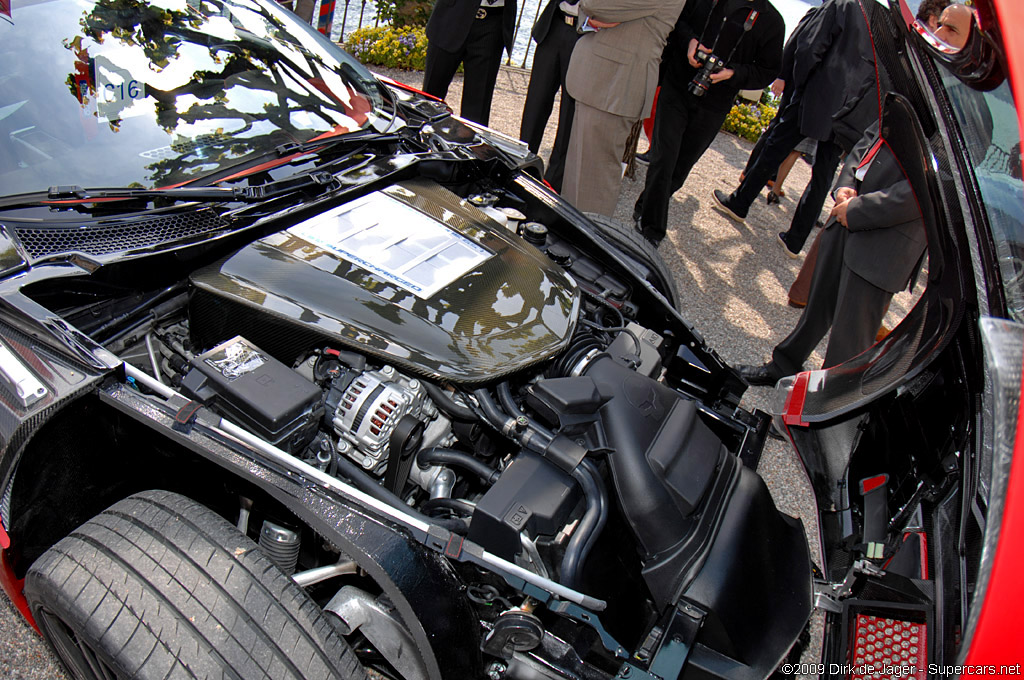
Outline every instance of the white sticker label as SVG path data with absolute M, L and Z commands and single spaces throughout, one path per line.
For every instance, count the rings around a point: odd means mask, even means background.
M 491 252 L 439 221 L 385 194 L 375 193 L 320 215 L 290 228 L 288 232 L 338 256 L 422 298 L 428 298 L 492 256 Z
M 102 120 L 114 121 L 145 114 L 148 109 L 140 104 L 146 97 L 145 83 L 133 77 L 128 70 L 118 66 L 110 59 L 103 55 L 95 57 L 95 75 L 98 117 Z
M 220 373 L 228 380 L 233 380 L 262 366 L 266 361 L 265 357 L 241 340 L 233 340 L 212 350 L 204 359 L 207 364 Z

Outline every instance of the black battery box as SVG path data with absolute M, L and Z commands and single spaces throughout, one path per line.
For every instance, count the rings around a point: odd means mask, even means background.
M 497 555 L 512 561 L 521 548 L 520 532 L 524 531 L 532 538 L 555 535 L 564 526 L 570 513 L 582 498 L 578 484 L 567 474 L 539 456 L 523 451 L 508 466 L 494 484 L 477 503 L 473 515 L 468 538 Z
M 239 336 L 228 341 L 191 360 L 191 368 L 184 377 L 181 386 L 182 392 L 278 447 L 292 454 L 300 453 L 313 436 L 322 413 L 322 391 L 318 386 Z

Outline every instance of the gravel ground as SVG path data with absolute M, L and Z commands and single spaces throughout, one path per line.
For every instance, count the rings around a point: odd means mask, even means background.
M 711 209 L 712 189 L 733 190 L 753 144 L 726 133 L 720 133 L 674 198 L 669 211 L 669 232 L 659 251 L 676 278 L 683 314 L 728 363 L 759 363 L 770 358 L 771 348 L 795 326 L 801 312 L 787 305 L 787 292 L 802 262 L 785 256 L 774 235 L 788 227 L 800 193 L 810 177 L 809 166 L 798 162 L 785 183 L 786 194 L 779 204 L 768 206 L 762 197 L 752 208 L 745 224 L 738 224 Z M 21 679 L 66 678 L 52 654 L 17 613 L 5 595 L 0 595 L 0 678 Z M 816 536 L 815 508 L 808 481 L 795 453 L 787 443 L 769 440 L 759 468 L 780 510 L 802 520 L 809 537 Z M 495 129 L 518 138 L 522 107 L 528 81 L 528 72 L 502 68 L 496 90 L 490 124 Z M 624 180 L 615 216 L 628 222 L 637 196 L 642 190 L 646 167 L 639 164 L 636 178 Z M 742 407 L 770 411 L 771 388 L 751 388 L 744 397 Z M 905 292 L 894 299 L 886 324 L 891 327 L 908 311 L 916 299 Z M 417 87 L 423 82 L 421 72 L 385 71 L 388 76 Z M 820 620 L 816 622 L 805 660 L 820 659 Z M 546 158 L 553 142 L 557 113 L 557 101 L 540 153 Z M 457 113 L 461 94 L 461 79 L 455 79 L 447 99 Z M 808 368 L 820 367 L 823 345 L 808 361 Z M 817 540 L 810 540 L 812 556 L 818 556 Z M 642 137 L 640 151 L 647 146 Z

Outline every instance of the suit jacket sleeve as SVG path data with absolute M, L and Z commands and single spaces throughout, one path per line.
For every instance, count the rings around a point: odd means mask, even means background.
M 799 42 L 799 37 L 806 26 L 820 7 L 811 7 L 800 20 L 789 36 L 784 45 L 781 65 L 779 77 L 784 79 L 788 87 L 793 79 L 794 64 L 796 48 Z
M 879 133 L 879 121 L 876 121 L 866 129 L 863 135 L 850 152 L 847 157 L 836 183 L 836 188 L 844 187 L 858 189 L 859 183 L 855 176 L 857 168 L 866 154 L 877 141 Z
M 772 22 L 763 31 L 758 33 L 758 42 L 754 60 L 750 63 L 741 63 L 732 66 L 734 73 L 735 85 L 740 89 L 761 89 L 770 84 L 779 73 L 781 68 L 784 31 L 784 23 L 780 22 L 776 23 L 773 16 L 765 11 L 764 20 Z
M 915 195 L 908 180 L 901 180 L 887 188 L 861 195 L 851 199 L 847 209 L 848 230 L 852 232 L 882 229 L 907 223 L 920 218 L 921 214 Z
M 921 217 L 920 207 L 908 180 L 900 179 L 885 187 L 861 194 L 851 200 L 847 208 L 847 229 L 852 232 L 880 229 L 903 224 Z M 869 127 L 850 153 L 837 182 L 837 187 L 848 187 L 860 191 L 860 184 L 855 175 L 857 167 L 879 138 L 879 121 Z M 886 164 L 892 177 L 902 177 L 904 173 L 896 167 L 898 162 L 888 151 L 880 150 L 874 162 Z
M 657 12 L 662 4 L 656 0 L 580 0 L 581 14 L 592 17 L 605 22 L 625 22 L 652 16 Z

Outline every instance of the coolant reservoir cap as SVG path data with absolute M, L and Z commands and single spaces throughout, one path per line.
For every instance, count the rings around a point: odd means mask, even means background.
M 529 243 L 538 247 L 543 246 L 547 241 L 548 230 L 546 226 L 538 222 L 524 222 L 521 226 L 523 238 Z
M 526 219 L 526 216 L 520 211 L 511 207 L 498 207 L 497 209 L 510 220 L 520 222 Z

